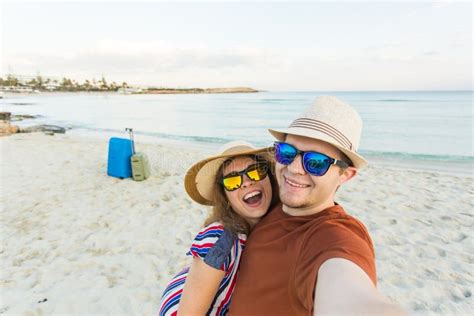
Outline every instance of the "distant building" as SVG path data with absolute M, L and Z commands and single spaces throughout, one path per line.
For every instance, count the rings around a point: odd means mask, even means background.
M 50 91 L 54 91 L 58 89 L 61 85 L 57 82 L 50 81 L 42 86 L 46 87 L 44 88 Z
M 141 93 L 143 89 L 137 88 L 128 87 L 130 88 L 124 88 L 122 87 L 117 90 L 118 93 L 127 94 Z
M 40 91 L 34 89 L 28 86 L 3 86 L 5 87 L 0 87 L 0 91 L 8 92 L 23 93 L 39 93 Z

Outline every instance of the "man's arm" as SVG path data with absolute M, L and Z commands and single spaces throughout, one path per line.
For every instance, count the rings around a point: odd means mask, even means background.
M 313 315 L 321 316 L 344 315 L 408 315 L 401 308 L 391 302 L 378 291 L 366 273 L 356 264 L 348 260 L 340 258 L 333 258 L 324 262 L 319 269 L 318 274 L 314 300 L 314 308 Z

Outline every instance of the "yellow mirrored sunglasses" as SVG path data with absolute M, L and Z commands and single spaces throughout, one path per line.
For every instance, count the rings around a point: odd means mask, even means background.
M 237 172 L 233 172 L 226 175 L 222 177 L 221 182 L 224 187 L 228 191 L 233 191 L 240 188 L 243 182 L 243 177 L 244 173 L 250 180 L 255 181 L 260 181 L 264 179 L 267 175 L 268 171 L 268 165 L 264 163 L 257 163 L 249 166 L 245 169 L 241 171 Z

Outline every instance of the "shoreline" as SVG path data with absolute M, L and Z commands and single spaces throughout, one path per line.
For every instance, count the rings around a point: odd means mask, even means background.
M 261 91 L 252 88 L 244 87 L 232 87 L 230 88 L 186 88 L 182 89 L 178 88 L 156 88 L 158 89 L 149 88 L 140 92 L 135 93 L 137 94 L 210 94 L 217 93 L 215 94 L 228 93 L 257 93 Z
M 263 91 L 247 87 L 229 87 L 225 88 L 142 88 L 129 88 L 134 89 L 138 91 L 127 92 L 108 90 L 78 90 L 74 91 L 60 90 L 42 90 L 26 91 L 4 90 L 0 90 L 3 93 L 2 98 L 19 95 L 23 96 L 32 95 L 52 94 L 63 93 L 93 93 L 102 94 L 106 93 L 126 95 L 131 94 L 212 94 L 235 93 L 257 93 Z
M 403 170 L 407 171 L 436 173 L 460 177 L 474 177 L 474 159 L 462 161 L 449 161 L 391 157 L 382 157 L 376 154 L 363 154 L 369 162 L 369 165 L 378 168 L 387 168 L 391 170 Z M 200 150 L 210 154 L 216 153 L 223 143 L 217 143 L 192 140 L 191 136 L 186 139 L 181 139 L 162 137 L 148 133 L 143 133 L 135 131 L 135 139 L 138 146 L 142 143 L 148 145 L 164 145 L 179 148 L 185 148 L 195 150 Z M 99 131 L 82 128 L 66 129 L 66 135 L 70 135 L 74 137 L 93 140 L 107 140 L 112 137 L 128 138 L 128 134 L 110 130 L 103 130 Z M 14 121 L 13 124 L 19 126 L 20 128 L 35 125 L 33 120 L 28 120 L 22 121 Z
M 412 159 L 386 159 L 375 156 L 369 154 L 365 156 L 369 160 L 369 165 L 379 168 L 388 168 L 392 170 L 402 170 L 418 172 L 430 172 L 462 177 L 474 177 L 474 160 L 461 162 L 455 161 L 418 160 Z M 136 143 L 142 142 L 146 144 L 168 145 L 179 148 L 190 148 L 194 150 L 202 150 L 210 154 L 216 153 L 223 143 L 197 142 L 199 141 L 173 139 L 150 135 L 143 134 L 135 131 L 135 137 Z M 125 132 L 122 134 L 110 131 L 111 132 L 82 131 L 78 129 L 73 129 L 65 132 L 78 137 L 82 137 L 99 140 L 106 139 L 110 137 L 127 137 Z

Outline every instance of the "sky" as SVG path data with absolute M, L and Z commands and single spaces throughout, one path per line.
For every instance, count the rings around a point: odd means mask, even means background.
M 87 1 L 72 2 L 60 1 L 16 1 L 0 0 L 1 9 L 0 74 L 37 75 L 56 77 L 66 76 L 80 81 L 104 76 L 109 81 L 126 82 L 133 85 L 188 88 L 195 87 L 251 87 L 261 90 L 284 91 L 366 91 L 389 90 L 472 90 L 473 4 L 468 1 L 420 1 L 402 2 L 398 1 L 288 2 L 251 1 L 229 2 L 170 2 L 148 1 L 141 2 Z

